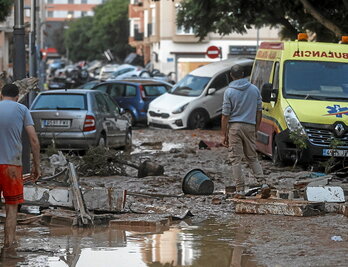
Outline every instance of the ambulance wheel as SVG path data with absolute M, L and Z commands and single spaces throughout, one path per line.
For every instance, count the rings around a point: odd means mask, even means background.
M 273 165 L 278 166 L 279 166 L 283 165 L 283 161 L 282 161 L 280 153 L 279 148 L 276 141 L 274 140 L 276 139 L 273 139 L 272 152 L 272 159 Z
M 209 118 L 205 111 L 203 110 L 194 110 L 190 115 L 188 121 L 188 128 L 193 129 L 204 129 L 206 126 L 209 119 Z

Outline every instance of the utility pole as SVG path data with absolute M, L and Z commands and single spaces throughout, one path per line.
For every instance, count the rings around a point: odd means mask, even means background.
M 14 81 L 24 79 L 26 76 L 26 68 L 25 45 L 25 38 L 24 15 L 24 4 L 23 0 L 15 0 L 14 27 L 13 35 L 14 47 L 13 70 L 14 77 Z M 30 151 L 29 140 L 27 134 L 23 129 L 22 136 L 22 147 L 23 145 L 22 153 L 22 157 L 23 173 L 27 173 L 30 172 Z M 27 97 L 25 105 L 29 107 L 29 102 Z
M 18 80 L 22 79 L 26 77 L 26 68 L 25 45 L 25 38 L 24 15 L 24 5 L 23 0 L 15 0 L 15 5 L 14 22 L 15 22 L 13 34 L 14 44 L 14 51 L 13 68 L 14 80 Z
M 37 70 L 36 51 L 36 44 L 35 46 L 36 40 L 36 0 L 31 0 L 31 17 L 29 42 L 30 44 L 29 51 L 30 56 L 29 57 L 29 73 L 30 77 L 37 77 Z

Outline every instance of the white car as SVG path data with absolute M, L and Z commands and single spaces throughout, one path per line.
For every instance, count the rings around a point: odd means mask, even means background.
M 213 119 L 221 115 L 223 98 L 224 93 L 232 79 L 229 73 L 232 66 L 238 64 L 245 67 L 245 77 L 249 76 L 252 68 L 253 60 L 249 59 L 228 59 L 221 61 L 212 63 L 196 69 L 187 75 L 174 86 L 169 92 L 162 95 L 157 98 L 150 103 L 147 116 L 148 125 L 178 129 L 188 128 L 193 129 L 200 128 L 204 128 L 209 120 Z
M 130 65 L 131 64 L 125 64 L 121 65 L 111 74 L 107 80 L 113 80 L 118 79 L 116 80 L 127 78 L 135 77 L 150 78 L 151 76 L 149 72 L 145 69 L 143 67 Z
M 116 71 L 118 69 L 119 65 L 117 64 L 107 64 L 101 68 L 99 76 L 97 78 L 100 80 L 104 81 L 111 77 L 115 70 Z

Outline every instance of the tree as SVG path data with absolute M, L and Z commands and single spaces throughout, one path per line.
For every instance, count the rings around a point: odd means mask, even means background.
M 128 10 L 129 0 L 110 0 L 101 5 L 97 6 L 95 10 L 94 23 L 93 22 L 92 33 L 93 37 L 91 41 L 91 46 L 95 48 L 98 52 L 98 53 L 102 54 L 104 50 L 110 49 L 112 53 L 119 61 L 125 58 L 132 48 L 128 44 L 129 29 L 128 14 Z
M 93 21 L 94 21 L 93 17 L 87 16 L 73 21 L 68 24 L 68 27 L 64 33 L 65 52 L 69 51 L 69 59 L 75 62 L 82 60 L 93 60 L 98 56 L 96 51 L 91 47 L 90 43 L 92 38 L 92 34 L 91 29 L 93 26 Z
M 348 33 L 348 25 L 346 22 L 348 18 L 348 0 L 327 0 L 323 1 L 307 0 L 282 0 L 284 1 L 273 0 L 183 0 L 179 9 L 177 18 L 178 24 L 187 28 L 194 27 L 197 36 L 202 39 L 210 32 L 216 32 L 225 35 L 234 32 L 243 34 L 249 29 L 253 27 L 259 28 L 264 26 L 275 27 L 281 27 L 280 35 L 282 39 L 295 39 L 298 32 L 309 30 L 316 33 L 317 37 L 317 41 L 336 41 L 344 33 Z
M 10 15 L 11 10 L 13 3 L 13 1 L 11 0 L 0 0 L 0 22 L 4 21 L 6 18 L 6 17 Z
M 103 4 L 96 7 L 94 11 L 95 13 L 93 17 L 84 17 L 74 20 L 69 23 L 68 28 L 65 32 L 64 37 L 64 43 L 69 53 L 69 58 L 74 61 L 83 60 L 88 60 L 102 58 L 105 50 L 109 49 L 116 58 L 118 62 L 125 58 L 132 49 L 128 44 L 129 29 L 128 20 L 128 0 L 108 0 Z

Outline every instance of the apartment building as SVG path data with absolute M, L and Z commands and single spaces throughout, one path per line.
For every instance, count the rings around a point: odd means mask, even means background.
M 178 26 L 176 22 L 176 15 L 177 11 L 180 6 L 180 0 L 168 1 L 134 0 L 130 0 L 129 10 L 130 30 L 129 44 L 136 48 L 137 53 L 144 57 L 145 64 L 151 60 L 155 69 L 159 69 L 166 74 L 173 72 L 177 73 L 177 79 L 180 79 L 184 74 L 197 67 L 215 61 L 232 57 L 247 56 L 254 57 L 258 44 L 262 41 L 273 41 L 279 39 L 277 29 L 264 28 L 249 30 L 245 35 L 236 34 L 232 34 L 223 37 L 217 34 L 211 33 L 204 40 L 200 41 L 194 34 L 193 27 L 188 30 Z M 209 46 L 216 46 L 220 48 L 222 56 L 216 59 L 211 59 L 206 56 L 206 51 Z
M 0 72 L 5 71 L 9 71 L 11 74 L 12 70 L 12 51 L 11 47 L 13 46 L 13 38 L 14 16 L 14 8 L 13 8 L 11 13 L 4 22 L 0 23 Z M 27 32 L 29 28 L 30 16 L 30 0 L 24 0 L 24 4 L 25 8 L 24 13 L 24 21 L 26 26 L 26 30 Z
M 44 29 L 45 33 L 44 42 L 42 43 L 42 47 L 54 47 L 55 43 L 56 35 L 61 34 L 64 28 L 69 20 L 75 18 L 79 18 L 85 16 L 94 16 L 94 7 L 105 2 L 107 0 L 44 0 L 44 17 L 43 21 L 45 21 Z

